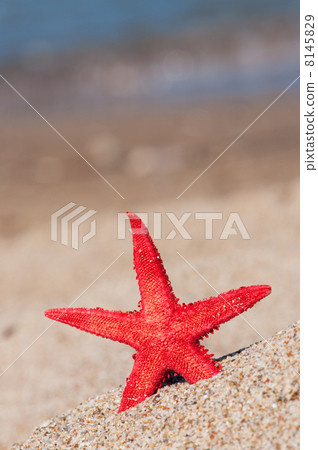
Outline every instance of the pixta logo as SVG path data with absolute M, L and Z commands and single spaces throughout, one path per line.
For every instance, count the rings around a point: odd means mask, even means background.
M 188 212 L 184 212 L 179 219 L 173 212 L 160 213 L 162 212 L 154 212 L 152 218 L 153 228 L 152 235 L 154 239 L 165 239 L 170 240 L 175 238 L 178 234 L 184 239 L 189 240 L 193 238 L 186 227 L 186 223 L 192 216 L 194 219 L 203 223 L 204 239 L 209 240 L 214 238 L 213 225 L 216 220 L 226 221 L 222 226 L 222 231 L 218 238 L 222 240 L 226 240 L 233 235 L 237 235 L 245 240 L 249 240 L 250 236 L 240 216 L 237 212 L 231 212 L 227 217 L 220 212 L 198 212 L 194 213 Z M 118 239 L 126 239 L 126 233 L 128 218 L 126 213 L 118 213 L 117 228 L 117 235 Z M 166 235 L 163 235 L 162 226 L 162 220 L 164 216 L 168 219 L 172 228 Z M 136 213 L 148 228 L 150 214 L 146 213 Z M 135 234 L 139 231 L 135 230 Z
M 83 206 L 78 206 L 74 203 L 70 202 L 51 215 L 51 240 L 67 246 L 69 245 L 74 249 L 78 250 L 80 242 L 80 226 L 88 221 L 93 216 L 96 214 L 96 210 L 87 210 L 87 208 Z M 90 221 L 90 228 L 89 232 L 83 235 L 81 241 L 83 244 L 96 235 L 96 220 L 94 219 Z

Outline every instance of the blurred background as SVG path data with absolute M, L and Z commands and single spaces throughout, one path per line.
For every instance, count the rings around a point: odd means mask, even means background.
M 298 319 L 298 81 L 258 121 L 180 197 L 181 193 L 299 76 L 298 1 L 230 0 L 222 2 L 202 0 L 163 0 L 159 2 L 136 0 L 83 1 L 67 0 L 63 2 L 2 0 L 0 4 L 0 73 L 11 85 L 0 79 L 0 217 L 1 247 L 0 384 L 0 448 L 27 437 L 34 426 L 92 396 L 124 383 L 132 367 L 133 350 L 123 345 L 89 335 L 61 324 L 55 324 L 36 340 L 51 323 L 43 314 L 45 309 L 70 305 L 123 251 L 123 256 L 76 302 L 76 306 L 129 310 L 137 307 L 139 293 L 133 270 L 131 237 L 117 240 L 117 213 L 127 211 L 163 213 L 163 239 L 155 241 L 163 258 L 176 295 L 185 303 L 216 294 L 178 255 L 177 250 L 220 292 L 250 284 L 272 284 L 273 294 L 244 315 L 260 335 L 238 316 L 203 343 L 218 357 L 269 336 Z M 50 215 L 70 202 L 96 210 L 97 234 L 77 251 L 50 240 Z M 252 239 L 244 241 L 238 233 L 223 241 L 219 239 L 230 212 L 238 212 Z M 185 212 L 193 213 L 185 225 L 192 240 L 164 239 L 173 228 L 165 212 L 173 212 L 179 217 Z M 221 212 L 224 219 L 215 222 L 213 240 L 204 240 L 203 225 L 194 219 L 195 212 Z M 81 158 L 74 149 L 101 173 L 121 195 L 112 190 Z M 69 147 L 29 105 L 34 107 L 75 149 Z M 153 224 L 151 214 L 149 228 L 152 234 Z M 8 369 L 24 350 L 28 350 Z M 13 88 L 27 100 L 29 106 Z

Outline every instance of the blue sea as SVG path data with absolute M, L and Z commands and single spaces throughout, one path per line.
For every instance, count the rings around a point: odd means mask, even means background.
M 19 85 L 28 97 L 39 105 L 46 100 L 46 104 L 61 106 L 79 104 L 110 107 L 129 102 L 169 101 L 220 97 L 260 93 L 271 90 L 280 92 L 299 75 L 299 38 L 298 27 L 299 3 L 294 0 L 171 0 L 150 1 L 142 0 L 0 0 L 0 65 L 11 80 L 19 81 Z M 13 101 L 9 97 L 5 100 L 2 93 L 2 104 Z
M 51 51 L 55 52 L 86 47 L 87 48 L 102 45 L 130 42 L 137 39 L 158 38 L 167 34 L 209 26 L 225 26 L 232 23 L 236 26 L 247 21 L 257 21 L 262 18 L 277 16 L 297 16 L 300 2 L 293 0 L 226 0 L 222 1 L 204 0 L 161 0 L 157 1 L 137 0 L 39 0 L 0 0 L 0 62 L 25 56 L 31 54 Z

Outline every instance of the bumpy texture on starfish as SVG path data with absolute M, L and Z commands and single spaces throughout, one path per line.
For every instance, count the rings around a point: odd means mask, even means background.
M 132 312 L 108 311 L 101 308 L 92 309 L 80 308 L 65 308 L 48 310 L 44 314 L 51 319 L 65 323 L 90 333 L 127 344 L 137 350 L 133 369 L 125 388 L 118 413 L 134 406 L 156 392 L 169 372 L 173 371 L 182 376 L 190 383 L 209 378 L 222 370 L 220 364 L 213 360 L 204 347 L 200 345 L 199 340 L 216 329 L 222 324 L 246 310 L 272 291 L 268 285 L 244 287 L 191 304 L 180 304 L 174 294 L 159 253 L 152 240 L 147 229 L 139 217 L 132 213 L 127 213 L 130 219 L 133 236 L 134 254 L 134 265 L 137 275 L 141 297 L 140 310 Z

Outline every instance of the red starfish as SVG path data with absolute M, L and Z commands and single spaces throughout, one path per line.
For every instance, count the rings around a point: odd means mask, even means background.
M 94 334 L 130 345 L 136 350 L 134 367 L 126 385 L 119 410 L 121 412 L 141 402 L 149 396 L 155 393 L 171 370 L 181 375 L 190 383 L 209 378 L 222 370 L 220 364 L 212 359 L 205 348 L 199 344 L 199 340 L 222 324 L 246 310 L 272 291 L 268 285 L 244 287 L 191 304 L 178 304 L 158 251 L 153 242 L 147 229 L 139 217 L 132 213 L 127 213 L 130 219 L 133 236 L 134 254 L 134 263 L 141 295 L 140 310 L 132 312 L 108 311 L 101 308 L 90 309 L 82 308 L 65 308 L 48 310 L 44 314 L 50 318 L 70 325 Z

